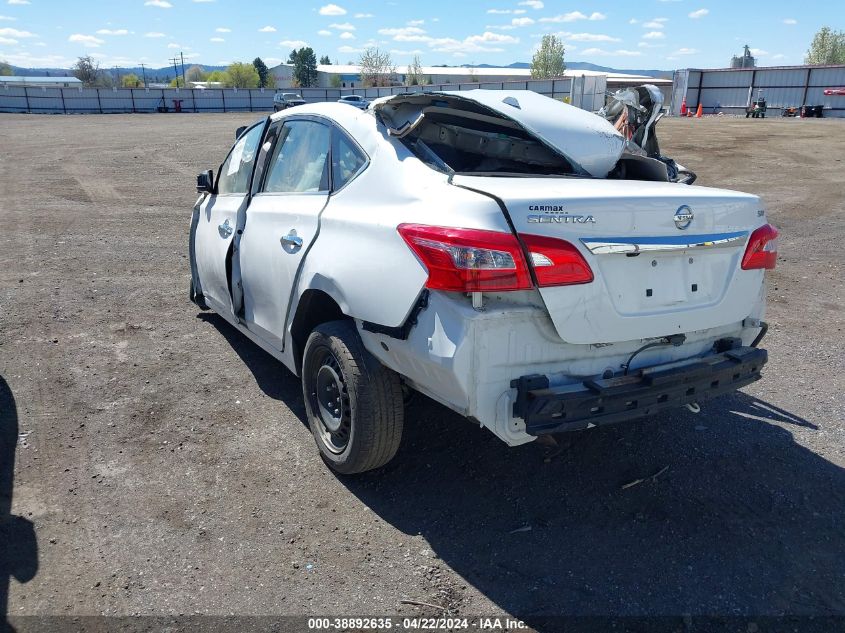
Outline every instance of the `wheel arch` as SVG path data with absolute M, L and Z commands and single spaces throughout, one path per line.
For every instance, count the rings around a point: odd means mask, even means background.
M 310 334 L 317 326 L 330 321 L 351 320 L 338 303 L 329 293 L 321 289 L 309 288 L 302 293 L 297 305 L 290 329 L 293 360 L 296 374 L 301 376 L 302 363 L 304 348 Z

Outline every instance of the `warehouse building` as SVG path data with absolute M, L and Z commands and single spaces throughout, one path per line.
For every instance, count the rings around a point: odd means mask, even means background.
M 83 83 L 75 77 L 46 77 L 36 76 L 32 77 L 22 76 L 0 76 L 0 88 L 7 87 L 24 87 L 31 88 L 35 87 L 50 88 L 59 88 L 82 87 Z
M 676 71 L 674 75 L 670 110 L 671 114 L 679 115 L 685 98 L 687 107 L 696 110 L 701 103 L 704 114 L 724 113 L 734 115 L 743 115 L 755 100 L 764 99 L 768 109 L 767 116 L 780 116 L 784 108 L 800 108 L 804 106 L 822 106 L 822 117 L 845 117 L 845 95 L 825 94 L 826 90 L 845 87 L 845 65 L 826 65 L 810 66 L 795 66 L 700 69 L 687 69 Z
M 478 68 L 430 66 L 422 68 L 423 83 L 444 86 L 462 84 L 525 81 L 532 79 L 530 69 L 524 68 L 496 67 L 482 67 Z M 360 65 L 318 65 L 317 87 L 325 88 L 358 89 L 363 87 L 360 75 Z M 607 76 L 607 88 L 612 91 L 624 87 L 652 83 L 666 89 L 667 97 L 673 81 L 646 76 L 620 73 L 608 73 L 586 70 L 567 69 L 564 74 L 564 78 L 602 76 Z M 287 89 L 293 87 L 293 65 L 281 64 L 270 69 L 277 89 Z M 394 85 L 404 85 L 407 81 L 407 67 L 399 66 L 389 80 Z

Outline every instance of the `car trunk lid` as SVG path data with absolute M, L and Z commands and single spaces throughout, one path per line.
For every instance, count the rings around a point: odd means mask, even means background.
M 726 325 L 748 317 L 761 291 L 762 270 L 741 270 L 740 263 L 751 231 L 765 222 L 760 201 L 756 196 L 723 190 L 668 183 L 601 180 L 581 178 L 521 178 L 454 175 L 452 183 L 496 198 L 506 211 L 518 235 L 540 235 L 565 240 L 576 246 L 594 271 L 594 282 L 576 285 L 541 287 L 539 291 L 560 337 L 567 342 L 582 344 L 608 343 L 665 336 Z

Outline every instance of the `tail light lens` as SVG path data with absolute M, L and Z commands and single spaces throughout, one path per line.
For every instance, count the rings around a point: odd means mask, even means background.
M 776 264 L 777 254 L 777 244 L 778 232 L 771 224 L 766 224 L 756 229 L 752 234 L 741 263 L 741 268 L 745 270 L 758 269 L 774 269 Z
M 531 277 L 519 243 L 511 233 L 469 229 L 460 229 L 412 224 L 403 224 L 398 227 L 399 233 L 428 269 L 429 277 L 425 287 L 439 290 L 468 292 L 520 290 L 532 288 Z
M 592 282 L 594 277 L 591 269 L 586 261 L 577 248 L 567 241 L 538 235 L 520 235 L 528 250 L 535 276 L 540 287 L 580 284 Z
M 537 235 L 521 235 L 530 255 L 530 265 L 526 260 L 519 242 L 511 233 L 471 229 L 461 229 L 413 224 L 402 224 L 397 228 L 400 234 L 428 270 L 429 276 L 426 287 L 439 290 L 469 292 L 525 290 L 533 287 L 531 272 L 532 267 L 539 287 L 588 283 L 593 280 L 592 271 L 580 252 L 569 242 Z

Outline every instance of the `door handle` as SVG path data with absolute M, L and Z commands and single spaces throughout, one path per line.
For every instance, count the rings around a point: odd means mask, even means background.
M 227 238 L 231 236 L 233 232 L 233 228 L 230 224 L 228 217 L 223 223 L 218 226 L 219 235 L 223 238 Z
M 283 249 L 290 253 L 293 253 L 299 250 L 303 244 L 303 239 L 297 235 L 295 230 L 291 228 L 291 231 L 286 235 L 280 238 L 280 241 Z

